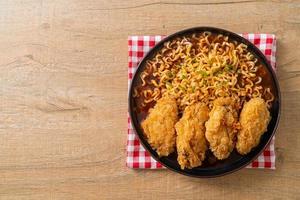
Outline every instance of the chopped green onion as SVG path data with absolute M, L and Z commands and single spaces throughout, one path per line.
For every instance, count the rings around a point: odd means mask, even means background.
M 172 84 L 170 82 L 166 82 L 166 87 L 167 89 L 171 89 L 172 88 Z
M 167 74 L 168 77 L 170 78 L 174 77 L 173 76 L 172 72 L 168 71 Z
M 224 69 L 228 72 L 233 70 L 235 68 L 231 65 L 226 65 Z
M 179 85 L 179 87 L 178 85 L 179 89 L 185 91 L 185 88 L 183 86 Z
M 207 77 L 208 75 L 208 73 L 206 71 L 202 70 L 201 70 L 197 72 L 201 75 L 203 76 L 201 77 Z
M 195 86 L 192 86 L 192 92 L 195 92 Z

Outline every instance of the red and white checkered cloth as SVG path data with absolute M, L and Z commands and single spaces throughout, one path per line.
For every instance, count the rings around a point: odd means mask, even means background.
M 154 160 L 151 156 L 143 147 L 140 143 L 139 140 L 135 134 L 132 126 L 130 117 L 128 115 L 128 128 L 127 151 L 127 159 L 126 163 L 127 167 L 132 168 L 142 168 L 153 169 L 164 168 L 161 164 Z M 130 85 L 133 75 L 137 68 L 139 62 L 148 51 L 157 43 L 165 37 L 157 35 L 158 36 L 128 36 L 128 51 L 129 55 L 128 60 L 128 86 Z M 275 35 L 271 34 L 239 34 L 250 41 L 262 51 L 275 70 L 276 68 L 275 62 L 276 44 L 276 40 Z M 262 168 L 275 169 L 275 153 L 274 144 L 275 138 L 273 137 L 269 145 L 261 155 L 257 159 L 247 166 L 247 168 Z

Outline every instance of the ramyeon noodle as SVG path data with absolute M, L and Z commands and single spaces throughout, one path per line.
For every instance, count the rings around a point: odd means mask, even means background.
M 179 110 L 183 111 L 185 107 L 196 102 L 203 102 L 211 108 L 213 100 L 219 97 L 231 97 L 235 99 L 239 108 L 242 108 L 244 102 L 253 97 L 263 97 L 270 108 L 274 97 L 269 88 L 264 88 L 261 84 L 263 78 L 255 74 L 261 66 L 253 55 L 247 51 L 247 45 L 229 41 L 227 36 L 219 35 L 213 35 L 209 32 L 204 32 L 200 34 L 194 34 L 189 37 L 181 37 L 165 43 L 164 46 L 152 59 L 147 62 L 145 71 L 140 76 L 142 83 L 140 87 L 145 89 L 140 92 L 139 87 L 135 88 L 134 95 L 136 97 L 142 96 L 143 100 L 142 106 L 146 106 L 150 103 L 155 102 L 163 96 L 168 95 L 176 99 Z

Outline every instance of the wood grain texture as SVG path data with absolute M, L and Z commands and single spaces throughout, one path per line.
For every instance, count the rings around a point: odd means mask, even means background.
M 300 199 L 300 193 L 300 100 L 300 1 L 282 1 L 228 0 L 198 1 L 178 0 L 174 1 L 142 0 L 119 1 L 115 0 L 64 0 L 14 0 L 0 2 L 0 171 L 0 199 L 156 199 Z M 282 95 L 282 116 L 276 138 L 276 171 L 264 170 L 244 169 L 236 173 L 216 179 L 198 179 L 185 177 L 166 170 L 132 170 L 125 167 L 126 124 L 127 100 L 127 35 L 142 35 L 169 34 L 184 28 L 203 25 L 220 27 L 240 33 L 248 32 L 275 33 L 278 40 L 277 66 Z

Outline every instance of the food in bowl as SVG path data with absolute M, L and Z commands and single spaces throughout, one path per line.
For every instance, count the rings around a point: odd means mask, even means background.
M 133 96 L 139 104 L 138 111 L 145 113 L 145 119 L 142 123 L 144 134 L 152 148 L 156 150 L 159 156 L 167 156 L 177 148 L 178 162 L 182 168 L 192 168 L 200 166 L 205 158 L 205 154 L 208 148 L 218 160 L 227 159 L 235 146 L 240 154 L 244 155 L 250 152 L 258 143 L 270 120 L 269 110 L 272 106 L 274 98 L 272 85 L 266 77 L 267 73 L 262 65 L 252 53 L 248 51 L 246 45 L 232 40 L 226 36 L 205 31 L 201 33 L 196 33 L 180 37 L 164 43 L 164 47 L 155 54 L 152 59 L 148 60 L 145 69 L 140 76 L 141 83 L 134 88 Z M 258 127 L 255 131 L 248 127 Z M 263 121 L 259 120 L 264 117 Z

